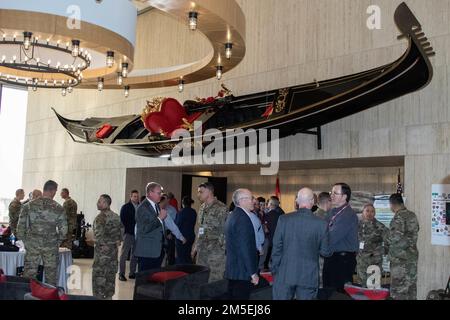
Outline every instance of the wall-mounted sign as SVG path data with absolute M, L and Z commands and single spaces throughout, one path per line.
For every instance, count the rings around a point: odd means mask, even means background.
M 438 184 L 432 185 L 431 210 L 431 239 L 432 245 L 450 246 L 450 185 L 443 185 Z

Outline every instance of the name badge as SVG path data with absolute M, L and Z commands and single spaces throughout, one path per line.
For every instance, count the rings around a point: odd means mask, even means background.
M 360 242 L 359 249 L 362 250 L 364 249 L 365 242 Z
M 200 227 L 199 230 L 199 235 L 204 235 L 205 231 L 206 230 L 202 227 Z

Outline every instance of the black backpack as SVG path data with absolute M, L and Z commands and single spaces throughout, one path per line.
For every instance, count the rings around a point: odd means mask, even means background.
M 426 299 L 429 300 L 450 300 L 450 276 L 445 289 L 435 290 L 433 290 L 429 292 Z

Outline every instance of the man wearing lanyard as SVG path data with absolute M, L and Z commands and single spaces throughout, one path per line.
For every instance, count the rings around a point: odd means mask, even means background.
M 333 186 L 331 194 L 332 204 L 334 208 L 328 214 L 327 219 L 329 230 L 329 234 L 330 248 L 333 253 L 332 256 L 325 258 L 323 272 L 323 286 L 328 289 L 332 288 L 339 292 L 344 292 L 344 284 L 348 282 L 352 282 L 353 275 L 356 265 L 356 254 L 359 248 L 358 237 L 358 220 L 357 216 L 351 207 L 349 203 L 351 196 L 351 189 L 346 183 L 338 183 Z

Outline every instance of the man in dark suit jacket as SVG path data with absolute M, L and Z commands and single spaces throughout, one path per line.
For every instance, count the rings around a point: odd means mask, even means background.
M 311 300 L 317 298 L 319 283 L 319 255 L 328 256 L 331 254 L 329 249 L 328 238 L 327 223 L 314 215 L 311 210 L 314 203 L 314 197 L 311 189 L 305 188 L 299 191 L 297 198 L 297 202 L 299 206 L 299 211 L 286 215 L 280 216 L 275 233 L 273 241 L 272 262 L 272 273 L 274 278 L 273 293 L 274 300 L 292 300 L 295 296 L 297 300 Z
M 136 212 L 136 228 L 135 251 L 135 255 L 138 259 L 138 272 L 158 268 L 160 268 L 164 255 L 164 248 L 165 238 L 164 233 L 165 229 L 164 224 L 164 220 L 167 216 L 167 213 L 165 209 L 160 209 L 158 204 L 160 200 L 162 192 L 162 188 L 160 184 L 152 182 L 147 185 L 146 190 L 147 195 L 145 200 L 141 203 Z
M 280 202 L 278 197 L 272 196 L 269 201 L 268 205 L 270 210 L 267 214 L 266 221 L 266 226 L 268 230 L 268 245 L 267 252 L 265 258 L 264 265 L 264 269 L 269 269 L 269 265 L 271 258 L 273 243 L 273 238 L 277 226 L 278 220 L 280 216 L 286 214 L 280 206 Z
M 175 221 L 176 224 L 187 241 L 183 244 L 178 238 L 176 241 L 176 264 L 193 264 L 191 254 L 192 246 L 195 240 L 195 226 L 197 219 L 197 214 L 195 210 L 191 208 L 191 207 L 194 202 L 190 197 L 186 196 L 182 200 L 183 209 L 177 213 Z
M 259 280 L 258 271 L 257 250 L 253 225 L 249 216 L 252 212 L 253 208 L 253 198 L 251 192 L 246 189 L 239 189 L 233 193 L 233 201 L 236 207 L 227 219 L 225 229 L 226 253 L 226 259 L 225 278 L 229 280 L 228 291 L 230 300 L 248 300 L 253 286 L 258 284 Z
M 126 259 L 130 253 L 130 271 L 129 276 L 131 279 L 135 278 L 135 274 L 136 270 L 137 260 L 134 255 L 135 239 L 135 217 L 136 211 L 139 205 L 139 192 L 136 190 L 132 190 L 130 194 L 130 201 L 122 206 L 120 212 L 120 216 L 121 222 L 124 228 L 123 244 L 122 245 L 119 266 L 119 281 L 127 281 L 125 275 L 126 263 Z

